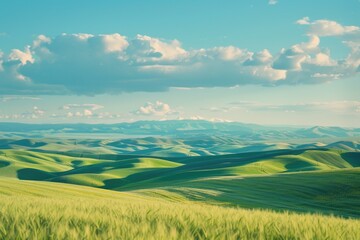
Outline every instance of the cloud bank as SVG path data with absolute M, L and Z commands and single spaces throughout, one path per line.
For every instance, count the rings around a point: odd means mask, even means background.
M 359 73 L 360 37 L 359 28 L 355 26 L 343 26 L 337 22 L 326 20 L 317 20 L 312 22 L 306 17 L 296 22 L 307 27 L 308 41 L 296 44 L 277 53 L 272 53 L 266 49 L 259 52 L 255 52 L 233 46 L 227 46 L 187 50 L 183 48 L 178 40 L 169 41 L 144 35 L 139 35 L 131 39 L 117 33 L 113 34 L 96 35 L 80 33 L 76 34 L 63 34 L 52 38 L 42 35 L 38 36 L 33 43 L 23 49 L 14 49 L 8 54 L 0 53 L 0 95 L 28 95 L 37 94 L 67 95 L 74 94 L 81 95 L 114 94 L 126 92 L 144 91 L 148 92 L 165 91 L 171 88 L 217 87 L 230 87 L 247 84 L 270 86 L 276 86 L 286 84 L 314 84 L 347 78 Z M 344 59 L 333 59 L 330 55 L 330 50 L 320 47 L 321 37 L 335 36 L 344 38 L 344 43 L 349 49 L 349 55 Z

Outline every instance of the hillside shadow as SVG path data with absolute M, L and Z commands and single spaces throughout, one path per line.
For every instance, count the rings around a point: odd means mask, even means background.
M 275 157 L 286 155 L 299 155 L 310 149 L 303 149 L 299 150 L 277 150 L 262 152 L 258 152 L 235 154 L 231 154 L 215 156 L 199 157 L 195 157 L 182 159 L 186 161 L 177 161 L 186 165 L 182 166 L 177 169 L 185 168 L 189 171 L 190 170 L 208 170 L 221 168 L 225 168 L 237 166 L 243 166 L 252 163 L 254 163 Z M 316 149 L 321 150 L 328 151 L 328 149 Z
M 82 160 L 74 160 L 72 161 L 71 162 L 72 166 L 75 168 L 82 167 L 80 166 L 84 163 L 83 162 Z
M 308 171 L 317 170 L 317 167 L 312 164 L 308 162 L 302 161 L 296 161 L 289 163 L 284 165 L 284 166 L 287 170 L 284 172 L 291 172 Z
M 0 160 L 0 168 L 2 168 L 10 165 L 10 163 L 9 162 Z
M 169 171 L 171 174 L 171 170 L 176 168 L 161 168 L 159 169 L 152 169 L 146 170 L 142 172 L 132 174 L 124 178 L 115 178 L 106 180 L 105 179 L 103 188 L 107 189 L 111 189 L 123 187 L 129 184 L 133 184 L 137 185 L 140 182 L 151 180 L 151 181 L 161 176 L 168 175 Z M 142 184 L 139 188 L 140 189 L 145 188 L 145 185 Z M 164 182 L 159 182 L 162 183 Z
M 47 145 L 47 143 L 46 142 L 31 140 L 33 139 L 22 139 L 20 140 L 14 141 L 10 143 L 12 145 L 24 147 L 31 148 L 36 148 L 41 147 Z
M 104 188 L 109 189 L 115 189 L 121 188 L 121 190 L 130 190 L 145 189 L 157 187 L 164 187 L 173 186 L 177 184 L 184 184 L 204 178 L 210 178 L 228 176 L 237 176 L 230 173 L 226 170 L 220 170 L 198 171 L 190 171 L 188 172 L 179 170 L 180 166 L 175 168 L 150 169 L 147 171 L 141 172 L 130 175 L 124 178 L 117 178 L 109 179 L 104 181 Z
M 152 158 L 162 158 L 166 160 L 167 158 L 152 156 L 147 156 L 136 154 L 117 154 L 99 153 L 101 154 L 89 153 L 80 152 L 66 151 L 47 150 L 41 149 L 31 149 L 31 151 L 36 152 L 43 153 L 58 154 L 66 156 L 73 157 L 81 159 L 84 158 L 88 158 L 97 160 L 110 161 L 120 161 L 133 158 L 147 157 Z
M 140 163 L 140 159 L 128 159 L 130 160 L 126 160 L 114 162 L 105 162 L 94 164 L 83 166 L 78 166 L 83 163 L 82 162 L 81 160 L 75 160 L 71 162 L 75 168 L 68 171 L 63 172 L 59 173 L 59 176 L 74 174 L 89 174 L 93 173 L 100 174 L 106 171 L 114 170 L 118 169 L 133 168 L 135 164 Z
M 360 152 L 347 152 L 345 153 L 341 153 L 340 156 L 351 165 L 354 167 L 360 167 Z
M 183 195 L 192 200 L 207 201 L 212 201 L 225 205 L 235 207 L 263 209 L 270 209 L 276 211 L 292 211 L 306 213 L 317 213 L 347 217 L 360 217 L 359 212 L 360 207 L 357 194 L 360 189 L 359 187 L 360 179 L 354 177 L 358 175 L 357 171 L 349 172 L 338 171 L 340 172 L 334 172 L 306 174 L 301 173 L 269 176 L 234 179 L 214 179 L 203 182 L 189 182 L 179 188 L 179 186 L 170 186 L 165 190 Z M 206 190 L 216 190 L 220 194 L 209 195 Z M 192 188 L 196 193 L 192 193 L 186 188 Z M 349 183 L 349 179 L 354 179 L 350 182 Z M 316 186 L 313 185 L 316 181 Z
M 54 174 L 44 171 L 36 169 L 29 168 L 25 168 L 23 169 L 19 169 L 17 172 L 17 177 L 22 180 L 45 180 L 56 176 Z
M 182 183 L 194 181 L 203 178 L 208 178 L 228 176 L 239 176 L 225 169 L 227 168 L 244 166 L 251 163 L 255 163 L 263 160 L 269 158 L 286 155 L 299 155 L 310 149 L 303 149 L 299 150 L 276 150 L 258 153 L 251 153 L 235 154 L 205 157 L 190 157 L 183 159 L 188 161 L 177 161 L 185 164 L 174 168 L 155 169 L 144 172 L 135 173 L 124 178 L 118 179 L 117 178 L 105 180 L 104 183 L 104 188 L 110 189 L 121 188 L 121 190 L 130 189 L 142 189 L 155 187 L 172 185 L 175 182 L 182 182 Z M 300 161 L 286 164 L 287 172 L 305 171 L 316 170 L 316 166 L 314 166 L 309 163 Z M 328 151 L 328 149 L 316 149 L 319 150 Z

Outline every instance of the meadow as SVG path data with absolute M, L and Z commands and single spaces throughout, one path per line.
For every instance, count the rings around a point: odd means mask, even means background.
M 0 239 L 360 239 L 360 153 L 356 142 L 339 142 L 325 146 L 317 144 L 306 145 L 301 149 L 278 148 L 270 150 L 199 156 L 161 154 L 157 156 L 130 154 L 119 154 L 114 147 L 120 141 L 96 140 L 82 140 L 77 142 L 67 139 L 32 139 L 8 140 L 4 139 L 0 152 Z M 165 151 L 171 152 L 180 140 L 148 139 L 120 140 L 135 149 L 153 149 L 159 153 L 159 146 L 164 146 Z M 206 142 L 207 148 L 226 149 L 227 143 Z M 205 143 L 192 144 L 192 150 L 204 147 Z
M 159 198 L 147 197 L 133 193 L 124 193 L 67 184 L 43 182 L 23 181 L 7 178 L 1 178 L 0 185 L 0 239 L 335 239 L 360 239 L 359 219 L 347 219 L 330 216 L 324 216 L 316 214 L 298 214 L 287 212 L 277 213 L 272 211 L 258 210 L 247 210 L 236 208 L 229 208 L 188 201 L 167 201 Z

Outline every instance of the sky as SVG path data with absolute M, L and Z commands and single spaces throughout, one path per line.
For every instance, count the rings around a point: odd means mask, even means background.
M 140 120 L 201 119 L 212 121 L 232 121 L 270 125 L 333 126 L 360 127 L 360 0 L 311 1 L 307 0 L 245 0 L 241 1 L 199 0 L 108 1 L 32 0 L 2 0 L 0 4 L 0 122 L 53 123 L 105 123 L 128 122 Z

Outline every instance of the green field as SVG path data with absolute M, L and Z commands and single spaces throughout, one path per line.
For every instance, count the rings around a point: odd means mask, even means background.
M 57 183 L 26 181 L 21 181 L 9 178 L 0 178 L 0 239 L 335 239 L 360 239 L 360 233 L 359 228 L 360 220 L 339 218 L 331 216 L 327 216 L 289 213 L 290 212 L 278 213 L 270 211 L 248 210 L 215 206 L 183 200 L 173 201 L 167 201 L 160 198 L 147 197 L 134 193 L 124 193 L 73 185 Z
M 360 239 L 360 152 L 350 149 L 329 148 L 289 149 L 210 156 L 163 157 L 131 155 L 121 155 L 108 152 L 100 155 L 39 150 L 35 147 L 28 149 L 14 147 L 0 150 L 0 239 L 97 239 L 298 239 Z

